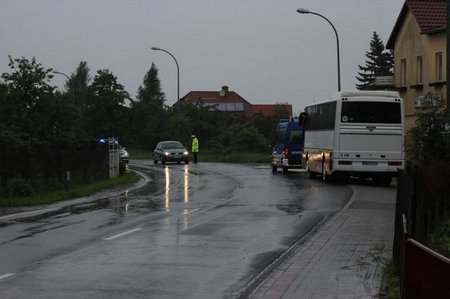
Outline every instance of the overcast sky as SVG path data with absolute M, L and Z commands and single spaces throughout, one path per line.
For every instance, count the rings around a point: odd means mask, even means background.
M 337 89 L 336 38 L 330 25 L 323 19 L 314 15 L 300 15 L 295 11 L 300 7 L 322 14 L 336 26 L 340 41 L 341 79 L 342 90 L 355 89 L 358 64 L 364 65 L 365 55 L 375 30 L 386 43 L 403 4 L 403 0 L 156 0 L 0 0 L 0 73 L 8 72 L 8 54 L 15 58 L 25 57 L 30 59 L 34 56 L 45 68 L 51 68 L 69 75 L 74 72 L 80 61 L 87 61 L 92 78 L 99 69 L 111 69 L 133 98 L 152 62 L 158 67 L 160 80 L 169 105 L 173 104 L 177 96 L 177 77 L 175 61 L 167 54 L 160 51 L 152 51 L 151 47 L 160 47 L 172 53 L 178 61 L 180 69 L 180 97 L 191 91 L 219 90 L 224 84 L 253 104 L 287 102 L 293 105 L 296 115 L 311 101 L 330 98 Z M 62 89 L 66 78 L 57 75 L 51 82 Z

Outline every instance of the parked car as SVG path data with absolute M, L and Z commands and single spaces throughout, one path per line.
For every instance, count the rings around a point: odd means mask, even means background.
M 129 161 L 129 153 L 127 152 L 125 147 L 120 147 L 119 150 L 119 159 L 125 163 L 128 163 Z
M 160 161 L 163 165 L 167 162 L 175 162 L 179 163 L 183 161 L 185 164 L 189 164 L 189 153 L 187 149 L 183 146 L 181 142 L 177 141 L 160 141 L 157 145 L 153 152 L 154 160 L 154 164 L 158 164 Z

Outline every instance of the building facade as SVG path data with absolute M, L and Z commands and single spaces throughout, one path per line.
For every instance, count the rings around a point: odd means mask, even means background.
M 250 117 L 256 114 L 260 113 L 266 116 L 276 115 L 281 108 L 288 116 L 293 116 L 292 105 L 287 103 L 279 104 L 252 104 L 235 92 L 234 91 L 230 91 L 228 86 L 224 86 L 218 91 L 191 91 L 179 100 L 185 103 L 197 104 L 201 104 L 205 106 L 209 106 L 224 112 L 236 113 L 245 115 L 246 117 Z
M 435 103 L 441 102 L 444 106 L 446 102 L 446 83 L 447 79 L 446 68 L 446 0 L 407 0 L 404 4 L 385 48 L 394 49 L 394 61 L 395 65 L 394 84 L 405 104 L 405 128 L 408 132 L 415 124 L 415 114 L 422 110 L 425 96 L 430 94 Z

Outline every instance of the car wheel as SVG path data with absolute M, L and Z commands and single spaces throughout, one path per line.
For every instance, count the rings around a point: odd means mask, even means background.
M 163 164 L 163 166 L 166 162 L 164 158 L 162 156 L 161 160 L 161 164 Z
M 154 165 L 157 165 L 158 163 L 158 161 L 156 157 L 154 157 Z
M 272 172 L 277 172 L 277 166 L 273 165 L 272 166 Z

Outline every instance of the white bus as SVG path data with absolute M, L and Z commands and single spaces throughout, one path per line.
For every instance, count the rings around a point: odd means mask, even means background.
M 324 181 L 330 181 L 336 178 L 353 176 L 363 178 L 372 178 L 377 184 L 389 185 L 399 169 L 404 167 L 404 117 L 403 102 L 397 92 L 383 91 L 344 91 L 336 94 L 335 98 L 330 100 L 312 104 L 307 106 L 303 115 L 305 133 L 303 161 L 303 165 L 311 178 L 321 174 Z

